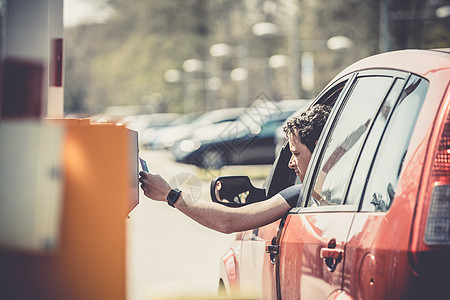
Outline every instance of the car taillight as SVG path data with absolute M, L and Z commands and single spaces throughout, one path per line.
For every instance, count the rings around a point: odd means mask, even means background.
M 445 121 L 443 130 L 441 135 L 439 144 L 433 165 L 432 174 L 433 177 L 439 180 L 449 181 L 450 169 L 450 115 L 448 110 L 447 112 L 447 117 Z
M 436 185 L 433 189 L 431 201 L 428 216 L 424 240 L 426 244 L 450 244 L 450 185 Z
M 446 113 L 446 117 L 440 129 L 441 131 L 439 143 L 435 152 L 430 181 L 431 187 L 431 196 L 424 238 L 424 242 L 429 245 L 438 245 L 450 244 L 450 106 L 447 106 Z

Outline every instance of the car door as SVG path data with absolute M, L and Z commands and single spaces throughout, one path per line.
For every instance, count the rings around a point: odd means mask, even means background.
M 345 249 L 348 233 L 358 207 L 355 201 L 345 201 L 348 184 L 366 137 L 381 106 L 395 82 L 395 76 L 386 76 L 380 71 L 365 71 L 354 75 L 347 83 L 334 107 L 311 159 L 305 182 L 305 186 L 299 208 L 293 209 L 287 217 L 279 245 L 279 297 L 286 299 L 325 299 L 336 290 L 340 290 L 342 286 L 343 268 L 346 256 Z

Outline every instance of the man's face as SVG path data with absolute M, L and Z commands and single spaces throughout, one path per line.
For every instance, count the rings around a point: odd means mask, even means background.
M 299 138 L 297 132 L 295 132 L 291 134 L 290 133 L 289 138 L 290 150 L 292 154 L 288 166 L 295 171 L 296 174 L 299 178 L 301 182 L 303 182 L 308 165 L 312 155 L 308 148 L 302 143 Z

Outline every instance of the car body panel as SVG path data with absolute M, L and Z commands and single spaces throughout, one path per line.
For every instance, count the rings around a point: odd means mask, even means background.
M 221 278 L 228 293 L 256 299 L 266 298 L 271 299 L 276 299 L 277 288 L 276 287 L 276 274 L 275 265 L 271 263 L 265 251 L 265 247 L 270 244 L 279 227 L 280 220 L 259 228 L 237 233 L 235 239 L 232 243 L 231 247 L 223 256 L 220 264 L 221 272 Z
M 280 221 L 278 221 L 258 229 L 246 231 L 243 236 L 243 242 L 241 248 L 241 257 L 246 259 L 241 259 L 239 263 L 241 275 L 241 286 L 245 288 L 245 293 L 250 292 L 250 296 L 260 299 L 264 295 L 276 296 L 276 281 L 275 266 L 267 259 L 267 255 L 265 252 L 266 245 L 270 244 L 272 239 L 278 228 Z M 252 259 L 247 259 L 248 257 L 252 257 Z
M 332 214 L 321 213 L 303 214 L 297 214 L 289 215 L 285 227 L 286 228 L 281 241 L 280 266 L 280 275 L 281 297 L 288 299 L 304 298 L 319 299 L 324 299 L 335 290 L 341 287 L 342 281 L 343 261 L 338 262 L 335 270 L 331 271 L 324 261 L 321 257 L 321 249 L 333 239 L 337 242 L 335 248 L 344 252 L 347 234 L 353 220 L 354 212 L 337 212 Z

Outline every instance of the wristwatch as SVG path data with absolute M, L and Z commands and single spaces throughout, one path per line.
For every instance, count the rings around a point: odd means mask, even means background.
M 166 198 L 169 205 L 173 207 L 179 198 L 182 191 L 176 188 L 175 189 L 171 189 L 171 190 L 167 196 Z

